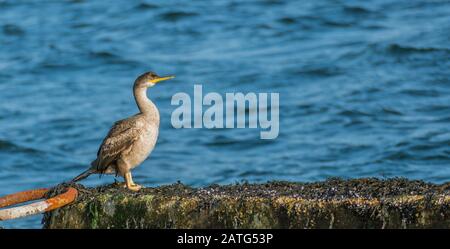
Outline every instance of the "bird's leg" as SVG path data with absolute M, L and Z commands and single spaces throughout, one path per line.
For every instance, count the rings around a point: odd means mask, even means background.
M 131 172 L 126 172 L 128 173 L 125 173 L 124 177 L 125 179 L 125 183 L 127 188 L 133 191 L 137 191 L 141 189 L 142 187 L 139 185 L 134 183 L 132 177 Z

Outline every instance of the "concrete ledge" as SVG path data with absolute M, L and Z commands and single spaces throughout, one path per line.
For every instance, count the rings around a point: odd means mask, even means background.
M 381 180 L 371 178 L 350 180 L 332 179 L 323 182 L 307 183 L 271 182 L 264 184 L 213 185 L 203 188 L 193 188 L 180 184 L 141 189 L 137 194 L 113 185 L 104 186 L 96 188 L 85 188 L 81 185 L 73 185 L 80 191 L 80 196 L 74 203 L 44 215 L 43 223 L 45 228 L 450 228 L 450 183 L 439 185 L 403 179 Z M 51 192 L 50 196 L 62 191 L 64 186 L 60 185 Z

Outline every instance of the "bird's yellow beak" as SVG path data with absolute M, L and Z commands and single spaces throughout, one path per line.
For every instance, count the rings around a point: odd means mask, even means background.
M 175 76 L 165 76 L 167 77 L 162 77 L 151 80 L 153 81 L 151 82 L 155 84 L 161 81 L 169 80 L 170 79 L 175 78 Z

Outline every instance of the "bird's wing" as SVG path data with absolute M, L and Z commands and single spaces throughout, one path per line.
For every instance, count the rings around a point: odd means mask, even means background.
M 118 159 L 122 152 L 129 150 L 133 144 L 139 137 L 142 132 L 142 128 L 144 128 L 144 122 L 141 121 L 138 116 L 134 116 L 130 118 L 118 121 L 113 125 L 105 139 L 103 141 L 98 151 L 97 156 L 97 170 L 102 171 L 106 170 L 109 165 Z

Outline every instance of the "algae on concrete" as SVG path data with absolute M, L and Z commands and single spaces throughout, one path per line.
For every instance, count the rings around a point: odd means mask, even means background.
M 153 188 L 146 188 L 136 193 L 127 190 L 113 184 L 96 188 L 85 188 L 81 185 L 74 185 L 80 192 L 76 202 L 47 214 L 43 218 L 44 228 L 450 228 L 450 183 L 439 185 L 403 179 L 380 180 L 372 178 L 350 180 L 332 179 L 323 182 L 309 183 L 272 182 L 264 184 L 241 184 L 221 186 L 214 185 L 203 188 L 191 188 L 180 183 Z M 64 190 L 65 185 L 59 185 L 49 195 L 54 195 Z

